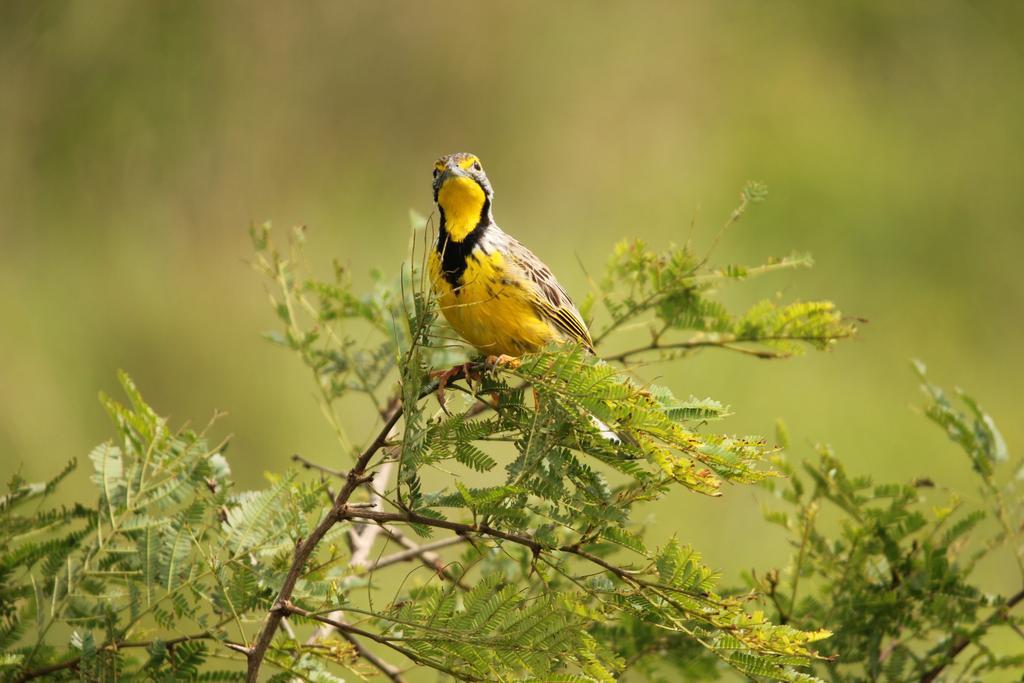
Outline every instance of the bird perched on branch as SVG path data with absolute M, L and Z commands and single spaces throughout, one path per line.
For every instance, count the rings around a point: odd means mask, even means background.
M 455 153 L 438 159 L 433 169 L 433 192 L 440 216 L 438 240 L 429 260 L 432 285 L 444 316 L 458 333 L 494 363 L 513 364 L 521 354 L 537 351 L 551 342 L 573 342 L 593 350 L 592 339 L 580 313 L 548 267 L 526 247 L 498 227 L 492 216 L 493 189 L 478 157 L 467 153 Z
M 487 357 L 490 364 L 516 367 L 522 354 L 538 351 L 549 343 L 577 343 L 593 352 L 593 343 L 587 326 L 577 308 L 551 271 L 534 253 L 495 225 L 492 212 L 493 189 L 478 157 L 468 153 L 456 153 L 437 159 L 433 171 L 433 192 L 440 216 L 438 239 L 429 259 L 431 282 L 444 316 L 458 333 Z M 589 418 L 603 437 L 619 443 L 622 439 L 595 416 Z

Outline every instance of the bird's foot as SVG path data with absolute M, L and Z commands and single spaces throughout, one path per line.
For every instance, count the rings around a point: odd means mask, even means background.
M 470 381 L 478 379 L 479 375 L 478 371 L 474 367 L 472 363 L 467 362 L 442 371 L 435 371 L 430 373 L 431 378 L 437 379 L 438 385 L 436 391 L 437 400 L 443 410 L 448 413 L 445 396 L 445 390 L 448 384 L 456 379 L 465 378 Z
M 487 356 L 485 363 L 488 369 L 494 369 L 501 366 L 514 370 L 519 368 L 521 364 L 521 358 L 511 356 L 504 354 Z

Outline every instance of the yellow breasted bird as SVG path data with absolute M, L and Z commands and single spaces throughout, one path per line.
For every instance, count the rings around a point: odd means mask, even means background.
M 484 354 L 502 362 L 539 349 L 551 342 L 575 342 L 592 350 L 592 341 L 585 322 L 568 295 L 545 264 L 527 248 L 496 226 L 492 213 L 493 189 L 477 156 L 466 153 L 457 153 L 438 158 L 433 171 L 433 191 L 439 214 L 439 235 L 429 260 L 432 285 L 445 318 L 463 338 Z
M 428 259 L 432 286 L 446 319 L 463 338 L 487 356 L 491 362 L 516 366 L 520 355 L 538 350 L 552 342 L 579 343 L 593 353 L 593 342 L 580 313 L 548 267 L 527 248 L 495 225 L 492 212 L 493 190 L 477 156 L 467 153 L 455 153 L 438 159 L 433 169 L 433 192 L 440 216 L 438 240 Z M 602 437 L 620 444 L 623 438 L 592 414 L 590 420 Z

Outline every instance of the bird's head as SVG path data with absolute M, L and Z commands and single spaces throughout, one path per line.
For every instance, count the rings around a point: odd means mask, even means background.
M 452 240 L 461 241 L 477 227 L 488 224 L 491 219 L 490 209 L 493 191 L 490 183 L 477 156 L 469 153 L 456 153 L 442 157 L 435 162 L 433 173 L 433 189 L 434 197 L 441 214 L 442 225 Z

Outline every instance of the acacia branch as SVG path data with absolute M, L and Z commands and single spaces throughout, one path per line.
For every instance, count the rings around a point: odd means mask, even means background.
M 353 647 L 358 655 L 368 661 L 390 680 L 394 683 L 403 683 L 404 679 L 401 676 L 401 670 L 378 656 L 349 632 L 340 630 L 332 624 L 328 628 L 332 628 Z
M 308 618 L 329 625 L 341 633 L 363 637 L 390 648 L 408 658 L 414 662 L 448 674 L 459 680 L 476 681 L 480 679 L 459 671 L 449 668 L 438 662 L 425 659 L 418 653 L 396 644 L 392 640 L 373 632 L 362 629 L 342 621 L 307 611 L 285 600 L 278 608 L 283 614 L 292 614 Z
M 261 664 L 287 610 L 283 607 L 289 602 L 295 586 L 307 561 L 319 543 L 331 528 L 341 519 L 340 512 L 345 509 L 350 498 L 359 486 L 372 480 L 373 473 L 367 475 L 366 471 L 371 459 L 384 445 L 389 434 L 403 414 L 402 406 L 398 405 L 371 443 L 360 455 L 346 477 L 344 485 L 336 497 L 331 509 L 318 524 L 308 538 L 297 542 L 292 563 L 277 596 L 251 649 L 247 655 L 247 683 L 257 683 Z
M 247 653 L 247 683 L 257 683 L 260 668 L 270 645 L 287 611 L 284 606 L 289 603 L 295 586 L 309 558 L 328 531 L 343 518 L 340 513 L 347 508 L 348 500 L 360 486 L 373 480 L 374 473 L 366 474 L 371 459 L 387 442 L 404 412 L 402 402 L 396 402 L 382 427 L 372 441 L 359 456 L 352 468 L 345 476 L 345 483 L 335 499 L 330 510 L 319 523 L 308 538 L 297 540 L 293 561 L 273 605 L 269 611 L 252 647 Z M 418 399 L 435 392 L 440 386 L 440 379 L 434 379 L 421 388 Z M 465 377 L 465 365 L 454 369 L 447 377 L 448 382 Z
M 574 555 L 590 562 L 636 588 L 654 590 L 660 598 L 680 612 L 713 624 L 720 629 L 733 632 L 739 630 L 735 626 L 718 623 L 686 606 L 673 597 L 672 593 L 703 601 L 709 604 L 720 604 L 708 595 L 684 590 L 677 587 L 641 578 L 640 572 L 615 565 L 583 549 L 579 543 L 548 548 L 530 536 L 503 531 L 485 524 L 467 524 L 424 516 L 411 511 L 398 513 L 346 507 L 339 511 L 339 516 L 344 519 L 370 519 L 379 523 L 402 522 L 446 529 L 466 538 L 473 535 L 485 535 L 515 543 L 530 549 L 536 559 L 546 552 L 560 552 Z
M 382 530 L 379 525 L 362 525 L 361 529 L 354 525 L 349 531 L 349 543 L 351 554 L 349 561 L 349 567 L 362 569 L 366 567 L 370 553 L 378 535 Z M 323 624 L 307 639 L 307 644 L 315 643 L 328 637 L 333 630 L 329 624 Z M 375 656 L 365 658 L 385 674 L 390 676 L 394 667 Z M 389 461 L 382 465 L 377 474 L 385 482 L 389 481 L 396 462 Z M 370 654 L 354 636 L 346 632 L 338 632 L 361 653 L 365 651 Z M 383 501 L 383 496 L 371 486 L 371 508 L 379 509 Z M 327 615 L 332 619 L 343 621 L 344 613 L 339 609 Z M 393 426 L 389 433 L 388 440 L 396 432 L 397 428 Z
M 382 659 L 373 652 L 365 647 L 362 642 L 353 635 L 351 631 L 337 628 L 336 624 L 328 624 L 328 628 L 337 631 L 339 635 L 352 645 L 359 656 L 366 660 L 379 670 L 382 674 L 394 683 L 405 683 L 399 668 Z M 337 623 L 346 623 L 338 619 Z
M 645 588 L 657 591 L 660 597 L 680 611 L 700 618 L 704 618 L 666 593 L 674 593 L 703 601 L 709 604 L 720 604 L 708 595 L 684 590 L 677 587 L 642 578 L 639 571 L 617 566 L 582 548 L 580 543 L 568 544 L 549 548 L 529 536 L 504 531 L 485 524 L 467 524 L 429 517 L 411 511 L 391 512 L 345 507 L 337 513 L 341 519 L 370 519 L 379 523 L 402 522 L 450 530 L 467 539 L 473 535 L 483 535 L 508 541 L 529 548 L 536 559 L 544 552 L 560 552 L 574 555 L 590 562 L 636 588 Z M 715 624 L 725 630 L 734 630 L 729 626 Z
M 715 340 L 698 338 L 668 343 L 661 343 L 659 339 L 655 339 L 645 346 L 635 348 L 605 357 L 605 361 L 625 363 L 630 357 L 654 351 L 681 351 L 694 350 L 702 348 L 718 348 L 737 352 L 763 359 L 780 359 L 792 356 L 791 352 L 752 348 L 738 345 L 745 343 L 757 343 L 781 341 L 825 342 L 844 338 L 850 336 L 849 335 L 826 336 L 775 335 L 758 338 L 739 338 Z
M 81 662 L 81 655 L 68 660 L 25 672 L 13 679 L 17 683 L 21 683 L 50 675 L 65 670 L 77 668 Z M 145 641 L 124 641 L 110 643 L 100 648 L 101 651 L 114 652 L 122 649 L 137 648 L 147 648 L 153 645 L 156 640 L 147 640 Z M 175 645 L 187 642 L 201 640 L 219 640 L 212 632 L 205 631 L 200 633 L 163 640 L 164 645 L 170 648 Z M 248 653 L 248 648 L 241 644 L 230 641 L 221 640 L 229 648 L 244 653 Z
M 427 544 L 418 545 L 398 529 L 390 525 L 386 525 L 381 528 L 394 540 L 407 549 L 381 558 L 368 567 L 366 571 L 370 572 L 390 565 L 415 559 L 419 559 L 424 565 L 436 571 L 439 575 L 464 589 L 468 588 L 461 578 L 457 577 L 443 564 L 438 556 L 434 551 L 465 542 L 465 537 L 456 535 Z
M 504 531 L 485 524 L 467 524 L 429 517 L 410 511 L 398 513 L 345 507 L 337 513 L 344 519 L 370 519 L 379 523 L 398 522 L 417 524 L 450 530 L 464 538 L 476 534 L 489 536 L 512 542 L 529 548 L 536 557 L 546 550 L 572 554 L 587 560 L 614 574 L 624 581 L 632 584 L 666 588 L 638 578 L 635 572 L 612 564 L 574 544 L 548 548 L 529 536 Z
M 956 657 L 974 641 L 970 636 L 960 635 L 954 638 L 944 660 L 925 673 L 920 679 L 921 683 L 931 683 L 936 680 L 943 670 L 953 663 Z M 1019 592 L 1009 598 L 1005 604 L 981 624 L 975 632 L 980 635 L 993 625 L 1007 618 L 1007 612 L 1024 599 L 1024 587 Z
M 318 471 L 325 475 L 338 478 L 345 479 L 347 475 L 343 471 L 330 468 L 314 462 L 298 454 L 294 454 L 290 457 L 292 461 L 298 463 L 305 469 Z

